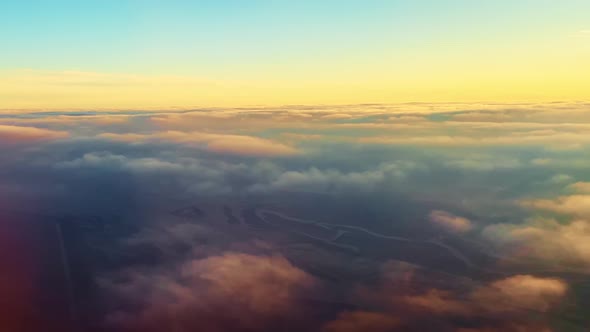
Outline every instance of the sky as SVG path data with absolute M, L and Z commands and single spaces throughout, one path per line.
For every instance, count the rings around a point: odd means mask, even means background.
M 414 102 L 469 102 L 572 101 L 587 100 L 590 77 L 590 4 L 582 0 L 552 1 L 468 1 L 464 0 L 436 1 L 431 0 L 409 1 L 173 1 L 137 0 L 71 1 L 4 1 L 0 6 L 0 109 L 158 108 L 303 104 L 336 104 Z

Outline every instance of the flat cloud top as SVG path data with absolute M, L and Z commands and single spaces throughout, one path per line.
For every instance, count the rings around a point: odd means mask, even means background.
M 33 127 L 28 127 L 4 125 L 0 125 L 0 141 L 3 143 L 18 143 L 25 142 L 46 141 L 59 139 L 68 137 L 70 135 L 66 132 L 39 128 Z

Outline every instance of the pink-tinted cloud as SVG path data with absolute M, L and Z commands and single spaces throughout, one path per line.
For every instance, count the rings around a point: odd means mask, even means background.
M 551 331 L 546 319 L 551 313 L 568 295 L 569 285 L 562 280 L 554 278 L 538 277 L 530 275 L 516 275 L 480 284 L 468 280 L 442 274 L 437 276 L 416 266 L 389 263 L 383 267 L 381 284 L 360 287 L 355 300 L 362 308 L 351 313 L 344 313 L 326 326 L 333 329 L 328 331 L 361 331 L 374 329 L 378 331 L 431 331 L 434 325 L 439 331 L 502 331 L 512 332 L 531 331 Z M 432 280 L 443 281 L 438 287 L 433 285 Z M 531 311 L 541 315 L 531 319 Z M 468 322 L 465 326 L 461 322 Z
M 288 156 L 298 154 L 298 150 L 292 147 L 280 143 L 265 139 L 248 136 L 228 136 L 224 135 L 211 140 L 207 144 L 207 149 L 214 152 L 240 155 L 266 157 L 264 156 Z
M 468 231 L 472 229 L 471 221 L 467 219 L 462 217 L 456 216 L 448 212 L 439 210 L 435 210 L 430 213 L 430 221 L 449 231 L 457 233 L 463 233 Z
M 153 274 L 135 272 L 127 275 L 128 282 L 121 284 L 110 284 L 110 289 L 124 300 L 142 303 L 140 312 L 120 312 L 112 314 L 109 319 L 110 323 L 133 331 L 163 331 L 175 326 L 180 330 L 218 332 L 267 329 L 290 320 L 300 312 L 301 306 L 299 299 L 303 292 L 312 288 L 316 282 L 311 276 L 290 264 L 286 259 L 280 256 L 263 256 L 232 252 L 189 261 L 177 269 Z
M 486 286 L 476 289 L 471 295 L 471 299 L 475 301 L 481 307 L 490 312 L 501 312 L 518 310 L 522 309 L 543 312 L 547 312 L 564 298 L 568 290 L 568 286 L 563 280 L 552 278 L 542 278 L 529 275 L 517 275 L 515 276 L 493 282 Z
M 465 299 L 458 298 L 454 293 L 433 289 L 423 294 L 404 297 L 403 301 L 408 304 L 438 315 L 467 316 L 487 314 L 510 314 L 519 313 L 525 310 L 531 310 L 539 312 L 547 312 L 564 298 L 568 290 L 568 285 L 561 280 L 552 278 L 542 278 L 529 275 L 518 275 L 498 280 L 473 289 Z
M 38 142 L 54 140 L 67 137 L 69 136 L 67 132 L 60 131 L 56 131 L 32 127 L 28 127 L 5 125 L 0 125 L 0 143 L 11 143 L 34 142 Z
M 472 314 L 472 308 L 462 301 L 455 299 L 455 295 L 451 292 L 435 289 L 433 289 L 423 294 L 402 297 L 403 302 L 411 306 L 420 310 L 439 315 L 444 315 L 463 316 Z
M 103 114 L 82 116 L 82 115 L 73 116 L 69 115 L 58 115 L 50 116 L 40 113 L 38 117 L 30 118 L 10 118 L 0 119 L 0 123 L 7 124 L 7 125 L 12 124 L 27 126 L 33 126 L 37 125 L 44 126 L 66 126 L 87 125 L 106 126 L 119 124 L 123 124 L 131 119 L 131 115 L 111 115 Z
M 126 134 L 121 134 L 105 133 L 98 136 L 100 137 L 113 140 L 129 142 L 158 141 L 164 141 L 192 145 L 190 144 L 203 145 L 207 150 L 218 153 L 248 156 L 269 157 L 292 156 L 300 153 L 299 150 L 291 146 L 267 139 L 251 136 L 241 135 L 193 132 L 166 131 L 146 135 L 130 133 Z
M 298 295 L 298 289 L 312 286 L 313 280 L 309 275 L 290 264 L 286 259 L 280 256 L 271 256 L 263 257 L 238 253 L 226 253 L 221 256 L 215 256 L 202 260 L 194 261 L 183 267 L 183 275 L 205 281 L 210 285 L 209 291 L 211 297 L 231 300 L 245 310 L 258 315 L 275 315 L 288 312 L 291 308 Z
M 571 215 L 579 217 L 590 218 L 590 195 L 576 194 L 577 195 L 562 196 L 555 199 L 540 199 L 524 201 L 523 205 L 536 209 L 549 211 L 567 215 Z
M 590 222 L 583 220 L 576 220 L 568 222 L 560 222 L 550 219 L 534 219 L 521 224 L 497 224 L 486 227 L 483 232 L 484 237 L 506 254 L 516 255 L 515 258 L 533 258 L 537 261 L 554 266 L 564 266 L 585 269 L 590 265 Z

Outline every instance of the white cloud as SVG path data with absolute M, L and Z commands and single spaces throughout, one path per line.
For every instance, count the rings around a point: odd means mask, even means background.
M 468 231 L 472 229 L 472 224 L 470 220 L 465 218 L 454 215 L 448 212 L 439 210 L 435 210 L 430 213 L 430 220 L 434 223 L 446 229 L 446 230 L 458 233 L 463 233 Z
M 570 215 L 579 217 L 590 218 L 590 195 L 576 194 L 577 195 L 561 196 L 554 199 L 536 199 L 524 201 L 521 203 L 527 207 L 553 212 L 561 214 Z
M 403 162 L 384 163 L 375 168 L 365 171 L 349 172 L 344 172 L 334 169 L 320 169 L 313 167 L 304 171 L 289 171 L 282 173 L 275 178 L 268 184 L 262 184 L 253 186 L 251 191 L 285 190 L 283 189 L 325 192 L 330 192 L 352 190 L 370 191 L 381 185 L 388 180 L 397 180 L 404 179 L 411 172 L 421 167 L 420 165 L 410 162 Z
M 534 219 L 521 224 L 497 224 L 486 227 L 483 232 L 483 236 L 497 246 L 498 250 L 518 258 L 522 258 L 539 260 L 552 265 L 559 265 L 586 268 L 590 265 L 590 222 L 583 220 L 577 220 L 566 223 L 560 223 L 551 219 Z
M 580 193 L 586 193 L 590 194 L 590 182 L 577 182 L 575 183 L 570 185 L 568 188 Z

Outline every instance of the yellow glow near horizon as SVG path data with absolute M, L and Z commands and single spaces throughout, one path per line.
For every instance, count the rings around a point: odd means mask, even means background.
M 256 105 L 396 103 L 401 102 L 521 102 L 590 100 L 590 27 L 587 15 L 590 4 L 583 0 L 554 1 L 510 0 L 480 2 L 467 0 L 439 1 L 331 1 L 255 2 L 215 1 L 125 1 L 105 0 L 98 2 L 46 2 L 33 7 L 23 2 L 13 2 L 4 7 L 1 34 L 4 41 L 0 64 L 0 109 L 46 109 L 216 107 Z
M 265 105 L 269 106 L 289 104 L 338 104 L 416 102 L 539 102 L 559 100 L 590 100 L 590 38 L 582 33 L 566 42 L 555 44 L 499 49 L 494 52 L 484 49 L 472 53 L 423 51 L 403 54 L 399 53 L 383 54 L 375 57 L 375 61 L 338 59 L 321 63 L 303 63 L 297 68 L 270 64 L 257 72 L 238 72 L 229 79 L 213 79 L 192 74 L 175 75 L 108 73 L 73 71 L 10 70 L 0 72 L 0 109 L 20 109 L 151 108 Z

